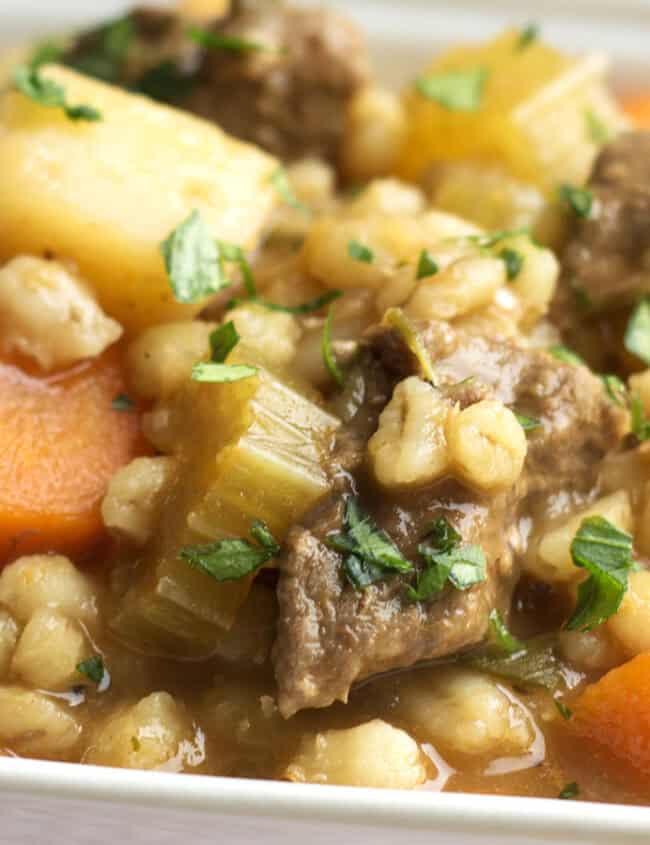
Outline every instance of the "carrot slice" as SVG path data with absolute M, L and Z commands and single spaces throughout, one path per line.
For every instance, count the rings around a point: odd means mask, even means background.
M 126 390 L 121 365 L 115 350 L 64 373 L 42 379 L 8 363 L 0 363 L 0 565 L 26 553 L 53 551 L 75 555 L 87 553 L 104 535 L 100 512 L 100 503 L 112 474 L 142 450 L 138 414 L 118 411 L 112 408 L 112 399 Z
M 641 93 L 641 94 L 625 97 L 621 102 L 623 110 L 637 128 L 644 129 L 650 128 L 650 93 Z
M 596 683 L 591 685 L 572 703 L 573 717 L 568 724 L 584 738 L 605 749 L 622 762 L 630 766 L 645 779 L 650 777 L 650 653 L 644 653 L 608 673 Z

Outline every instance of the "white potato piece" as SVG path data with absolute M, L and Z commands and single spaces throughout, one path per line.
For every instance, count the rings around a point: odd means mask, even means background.
M 348 109 L 344 140 L 341 146 L 343 166 L 350 178 L 363 182 L 373 178 L 386 175 L 392 172 L 406 135 L 407 127 L 406 114 L 399 94 L 374 86 L 368 86 L 360 91 L 353 99 Z
M 95 737 L 86 757 L 86 762 L 97 765 L 149 770 L 160 768 L 169 763 L 181 750 L 182 743 L 187 742 L 190 735 L 189 724 L 185 714 L 167 692 L 156 692 L 110 717 Z
M 563 657 L 574 666 L 585 671 L 599 671 L 608 670 L 623 662 L 624 656 L 620 646 L 605 624 L 590 631 L 561 631 L 559 637 L 559 645 Z
M 354 728 L 322 732 L 304 738 L 299 750 L 285 773 L 289 780 L 300 782 L 382 788 L 413 789 L 426 780 L 426 770 L 423 756 L 416 743 L 407 733 L 379 719 L 375 719 Z
M 315 158 L 307 158 L 287 166 L 287 176 L 291 186 L 298 200 L 304 205 L 312 209 L 320 209 L 328 205 L 334 199 L 336 174 L 331 166 L 322 160 Z
M 79 742 L 82 732 L 82 726 L 64 705 L 40 692 L 29 691 L 17 686 L 0 686 L 0 744 L 7 746 L 20 755 L 45 758 L 64 759 L 70 756 Z
M 76 668 L 79 663 L 91 654 L 91 649 L 78 623 L 57 612 L 44 607 L 36 610 L 22 632 L 15 651 L 11 667 L 14 674 L 31 686 L 46 690 L 62 691 L 71 687 L 79 678 Z
M 447 423 L 447 435 L 452 471 L 468 484 L 486 492 L 494 492 L 512 487 L 518 479 L 522 471 L 527 451 L 527 441 L 522 427 L 512 411 L 496 400 L 483 400 L 467 407 L 459 413 L 450 414 Z
M 17 623 L 9 612 L 4 608 L 0 608 L 0 678 L 4 678 L 9 668 L 16 644 L 18 640 L 19 630 Z
M 121 336 L 122 330 L 119 324 L 105 315 L 85 285 L 60 263 L 27 256 L 18 256 L 0 269 L 0 343 L 5 353 L 17 352 L 33 359 L 45 370 L 65 367 L 83 359 L 97 356 Z
M 161 498 L 174 473 L 176 462 L 173 458 L 158 456 L 153 458 L 145 457 L 137 458 L 117 471 L 109 483 L 107 493 L 102 502 L 101 510 L 104 523 L 111 533 L 125 539 L 138 546 L 142 546 L 151 538 L 155 525 L 155 519 Z
M 619 609 L 607 622 L 608 629 L 623 649 L 627 656 L 631 657 L 644 652 L 650 651 L 650 571 L 640 571 L 629 573 L 629 585 Z
M 171 395 L 190 379 L 193 365 L 199 360 L 207 356 L 209 349 L 209 337 L 216 327 L 216 323 L 197 321 L 172 322 L 150 327 L 141 333 L 130 345 L 127 352 L 127 363 L 129 370 L 131 386 L 139 398 L 146 399 L 166 398 Z
M 19 622 L 26 623 L 37 609 L 44 607 L 55 609 L 68 616 L 90 622 L 96 618 L 97 612 L 96 596 L 90 580 L 77 569 L 68 558 L 58 555 L 32 555 L 22 557 L 4 568 L 0 574 L 0 602 L 7 606 Z
M 509 281 L 509 287 L 518 297 L 522 305 L 524 326 L 532 326 L 545 314 L 554 295 L 560 270 L 559 262 L 551 250 L 536 245 L 529 236 L 522 235 L 501 240 L 494 249 L 495 253 L 499 254 L 506 250 L 513 250 L 521 259 L 521 268 L 515 278 Z
M 442 750 L 450 750 L 470 755 L 523 753 L 528 750 L 534 738 L 533 726 L 524 709 L 487 676 L 467 669 L 442 669 L 434 673 L 423 673 L 421 678 L 416 677 L 401 689 L 398 714 L 411 725 L 419 739 L 431 743 Z
M 62 85 L 71 104 L 87 104 L 101 111 L 102 119 L 95 122 L 68 120 L 61 109 L 43 107 L 11 88 L 0 95 L 0 261 L 21 254 L 43 255 L 48 251 L 63 259 L 72 260 L 93 287 L 102 308 L 131 334 L 156 323 L 195 316 L 204 303 L 182 304 L 174 300 L 160 251 L 160 244 L 196 208 L 216 238 L 250 249 L 255 248 L 268 214 L 279 198 L 270 178 L 278 162 L 257 149 L 227 136 L 217 127 L 196 117 L 57 66 L 41 68 L 42 77 Z
M 375 179 L 368 185 L 352 200 L 342 209 L 347 217 L 361 217 L 374 213 L 416 215 L 424 210 L 426 200 L 422 191 L 417 187 L 393 178 Z
M 570 551 L 571 544 L 584 519 L 593 516 L 601 516 L 621 530 L 629 532 L 633 529 L 632 512 L 628 493 L 624 491 L 618 491 L 597 501 L 592 505 L 555 528 L 551 529 L 543 535 L 536 548 L 533 545 L 525 563 L 526 569 L 541 580 L 551 583 L 571 582 L 583 577 L 584 571 L 573 564 Z
M 281 368 L 290 364 L 296 354 L 298 343 L 302 335 L 302 330 L 296 318 L 290 314 L 271 311 L 263 306 L 255 304 L 243 304 L 228 312 L 226 319 L 233 322 L 241 339 L 242 347 L 253 352 L 253 360 L 272 368 Z
M 427 484 L 443 476 L 449 470 L 449 457 L 445 432 L 446 421 L 452 409 L 451 404 L 432 386 L 418 377 L 412 376 L 399 383 L 394 390 L 392 398 L 380 415 L 378 429 L 368 442 L 368 452 L 373 471 L 380 484 L 386 487 Z

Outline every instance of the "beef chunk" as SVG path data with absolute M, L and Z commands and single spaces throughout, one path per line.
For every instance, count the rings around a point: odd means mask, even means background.
M 279 3 L 244 4 L 239 1 L 226 21 L 215 24 L 214 32 L 266 45 L 268 50 L 243 52 L 212 50 L 206 54 L 198 85 L 187 103 L 190 109 L 214 121 L 233 135 L 256 144 L 285 160 L 313 155 L 332 160 L 336 159 L 342 138 L 347 103 L 356 90 L 366 81 L 368 70 L 365 46 L 359 31 L 350 21 L 329 10 L 296 8 Z
M 567 484 L 588 489 L 595 483 L 599 459 L 619 442 L 625 427 L 625 413 L 607 400 L 600 382 L 584 367 L 570 367 L 541 352 L 461 334 L 444 323 L 430 323 L 422 332 L 433 358 L 440 387 L 465 405 L 490 395 L 541 421 L 544 426 L 531 434 L 524 476 L 511 492 L 490 497 L 481 496 L 450 479 L 410 493 L 378 494 L 365 473 L 354 416 L 338 435 L 346 457 L 354 453 L 355 459 L 340 476 L 339 489 L 291 530 L 278 582 L 279 617 L 274 655 L 280 709 L 286 717 L 306 707 L 324 707 L 336 700 L 346 701 L 351 685 L 374 675 L 452 654 L 483 641 L 493 607 L 508 608 L 517 574 L 516 556 L 523 551 L 524 541 L 519 534 L 520 518 L 532 497 L 552 493 Z M 406 598 L 403 577 L 388 578 L 359 591 L 352 587 L 341 572 L 341 557 L 327 545 L 327 535 L 342 528 L 344 496 L 353 490 L 360 491 L 364 506 L 410 560 L 415 560 L 418 542 L 434 519 L 445 515 L 467 543 L 478 543 L 488 559 L 487 580 L 463 592 L 449 587 L 436 599 L 416 604 Z M 358 411 L 365 440 L 390 392 L 386 387 L 411 373 L 414 365 L 396 333 L 383 328 L 369 336 L 367 364 L 372 386 Z M 384 373 L 384 384 L 377 376 L 377 367 Z M 350 439 L 358 448 L 349 450 Z

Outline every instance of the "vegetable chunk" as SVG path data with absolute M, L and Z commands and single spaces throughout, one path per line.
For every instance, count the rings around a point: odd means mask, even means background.
M 109 353 L 90 364 L 46 379 L 35 378 L 12 366 L 0 363 L 0 564 L 26 553 L 51 551 L 79 554 L 88 550 L 104 534 L 100 513 L 100 503 L 112 474 L 137 454 L 141 444 L 137 414 L 113 411 L 111 401 L 125 389 L 121 368 L 115 354 Z
M 592 741 L 607 750 L 617 758 L 630 766 L 645 778 L 650 779 L 650 653 L 645 653 L 611 671 L 598 682 L 589 686 L 579 698 L 571 705 L 574 715 L 570 725 L 588 741 Z
M 93 123 L 69 121 L 61 111 L 41 106 L 12 89 L 0 95 L 0 260 L 20 253 L 40 255 L 48 252 L 75 261 L 82 275 L 92 283 L 102 308 L 131 332 L 163 321 L 191 317 L 201 309 L 202 301 L 182 305 L 173 298 L 159 246 L 196 208 L 216 239 L 254 249 L 266 216 L 278 197 L 269 178 L 278 165 L 272 158 L 243 143 L 234 140 L 206 122 L 56 66 L 46 66 L 41 75 L 63 86 L 69 101 L 87 103 L 101 112 L 102 119 Z

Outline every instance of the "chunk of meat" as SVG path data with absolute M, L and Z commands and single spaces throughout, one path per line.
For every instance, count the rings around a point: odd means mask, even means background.
M 346 701 L 351 685 L 377 674 L 452 654 L 483 641 L 492 608 L 508 609 L 517 571 L 513 557 L 524 549 L 517 522 L 531 494 L 551 493 L 566 483 L 588 489 L 595 483 L 598 461 L 618 443 L 625 430 L 625 412 L 607 400 L 601 384 L 586 368 L 568 366 L 541 352 L 463 334 L 442 323 L 430 323 L 422 332 L 433 359 L 440 387 L 465 405 L 490 395 L 543 422 L 543 427 L 532 433 L 524 476 L 510 493 L 484 498 L 450 479 L 415 492 L 377 495 L 364 471 L 364 453 L 360 444 L 367 441 L 393 385 L 416 368 L 398 334 L 382 329 L 369 336 L 366 366 L 369 376 L 364 399 L 355 416 L 341 429 L 337 444 L 347 462 L 336 494 L 320 504 L 290 533 L 278 584 L 279 615 L 274 655 L 279 707 L 286 717 L 306 707 L 324 707 L 336 700 Z M 414 560 L 418 543 L 433 520 L 445 515 L 466 542 L 481 545 L 488 561 L 487 580 L 465 591 L 447 588 L 438 599 L 416 604 L 405 598 L 403 578 L 394 576 L 358 592 L 344 579 L 340 556 L 326 544 L 327 535 L 342 528 L 344 495 L 354 489 L 361 490 L 362 501 L 379 527 L 387 531 L 404 555 Z
M 576 218 L 574 232 L 566 247 L 563 258 L 563 272 L 552 309 L 553 320 L 562 330 L 569 344 L 577 349 L 596 368 L 606 371 L 625 367 L 627 362 L 622 357 L 622 338 L 630 308 L 640 297 L 650 290 L 650 132 L 637 131 L 624 134 L 603 148 L 596 162 L 587 187 L 593 196 L 592 212 L 588 219 Z
M 209 50 L 204 59 L 198 85 L 186 104 L 191 110 L 210 119 L 235 136 L 252 142 L 286 160 L 313 155 L 335 161 L 343 134 L 346 107 L 351 97 L 368 77 L 368 65 L 365 46 L 359 30 L 347 19 L 330 10 L 297 8 L 281 3 L 252 3 L 235 2 L 229 18 L 214 25 L 214 33 L 263 45 L 265 49 L 244 51 Z

